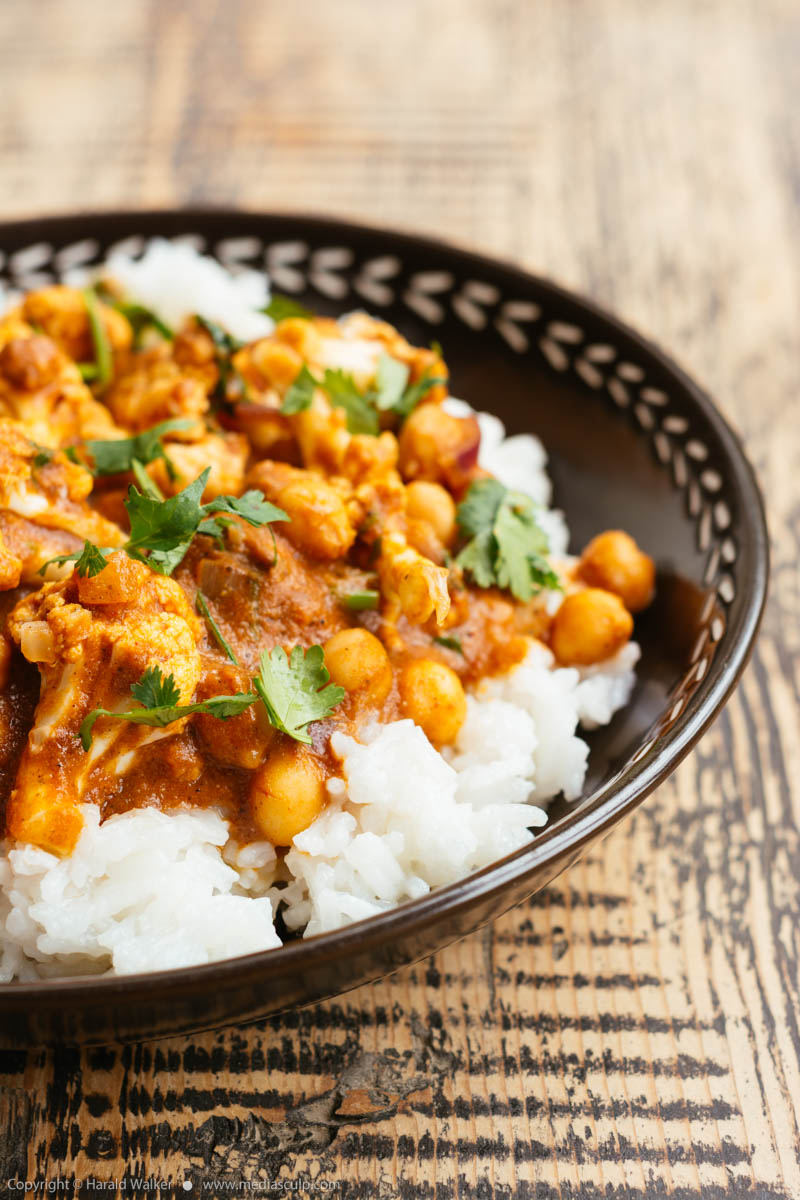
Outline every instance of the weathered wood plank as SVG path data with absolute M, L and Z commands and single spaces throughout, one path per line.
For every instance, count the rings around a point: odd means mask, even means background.
M 729 708 L 695 753 L 626 826 L 542 896 L 428 962 L 338 1000 L 255 1027 L 133 1049 L 0 1056 L 0 1176 L 250 1180 L 318 1175 L 351 1196 L 510 1195 L 544 1198 L 789 1197 L 800 1196 L 800 970 L 800 790 L 798 581 L 800 429 L 800 123 L 800 14 L 793 0 L 664 0 L 513 4 L 489 0 L 373 5 L 361 0 L 279 7 L 255 2 L 89 5 L 83 0 L 57 0 L 43 8 L 8 0 L 0 13 L 4 105 L 0 215 L 207 200 L 304 211 L 316 209 L 435 232 L 511 257 L 594 295 L 667 345 L 706 383 L 741 430 L 766 484 L 774 545 L 773 597 L 758 652 Z

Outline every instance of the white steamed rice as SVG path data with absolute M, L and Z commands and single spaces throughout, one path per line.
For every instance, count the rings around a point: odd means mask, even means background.
M 468 701 L 467 717 L 454 746 L 439 754 L 410 719 L 364 728 L 359 741 L 335 733 L 331 746 L 341 762 L 341 777 L 329 782 L 330 804 L 314 823 L 296 838 L 281 864 L 267 842 L 240 847 L 230 839 L 226 822 L 214 812 L 195 810 L 170 813 L 144 808 L 100 821 L 97 807 L 84 805 L 85 826 L 73 856 L 61 860 L 34 846 L 0 845 L 0 982 L 66 974 L 126 973 L 186 966 L 278 946 L 273 916 L 280 905 L 287 928 L 309 936 L 339 928 L 458 879 L 525 845 L 546 821 L 545 804 L 558 794 L 577 800 L 585 778 L 588 748 L 578 731 L 605 724 L 630 699 L 640 648 L 631 642 L 611 660 L 588 669 L 556 668 L 549 650 L 535 643 L 523 663 L 504 676 L 483 680 Z M 273 322 L 256 310 L 268 302 L 268 283 L 263 273 L 245 272 L 235 276 L 189 247 L 155 239 L 140 260 L 114 254 L 105 268 L 137 299 L 174 325 L 197 310 L 244 340 L 268 334 Z M 548 507 L 551 493 L 544 448 L 533 435 L 508 436 L 497 417 L 479 413 L 482 438 L 480 463 L 510 487 L 526 492 L 541 506 L 541 520 L 555 557 L 566 555 L 569 534 L 562 514 Z M 468 411 L 462 401 L 449 400 L 451 411 Z

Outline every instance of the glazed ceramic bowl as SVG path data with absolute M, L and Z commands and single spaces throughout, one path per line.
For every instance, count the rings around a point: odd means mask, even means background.
M 397 325 L 413 343 L 442 342 L 451 372 L 451 390 L 477 407 L 499 414 L 510 432 L 535 432 L 547 446 L 556 504 L 565 512 L 577 550 L 599 529 L 626 528 L 658 560 L 658 600 L 636 623 L 643 654 L 633 699 L 608 727 L 590 735 L 590 766 L 580 802 L 553 804 L 549 823 L 532 844 L 459 882 L 348 928 L 267 952 L 199 967 L 134 976 L 15 984 L 0 987 L 0 1044 L 91 1042 L 152 1037 L 253 1020 L 292 1006 L 306 1004 L 373 980 L 468 933 L 539 890 L 605 835 L 672 771 L 720 711 L 743 669 L 754 640 L 767 589 L 768 553 L 764 514 L 756 482 L 738 440 L 712 402 L 674 363 L 636 333 L 590 303 L 514 267 L 433 241 L 324 219 L 223 211 L 81 215 L 0 226 L 0 276 L 20 289 L 41 286 L 72 266 L 95 263 L 122 241 L 132 250 L 154 235 L 187 238 L 228 265 L 266 267 L 276 288 L 324 314 L 336 315 L 360 307 Z

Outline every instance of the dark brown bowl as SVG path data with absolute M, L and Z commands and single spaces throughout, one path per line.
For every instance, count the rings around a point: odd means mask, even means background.
M 165 1035 L 249 1021 L 346 990 L 414 961 L 479 927 L 541 888 L 588 850 L 672 771 L 723 707 L 750 654 L 765 599 L 768 571 L 767 531 L 759 490 L 738 440 L 708 397 L 669 359 L 634 331 L 586 301 L 517 268 L 433 241 L 326 219 L 216 211 L 83 215 L 13 223 L 0 227 L 0 275 L 24 287 L 38 286 L 72 264 L 95 262 L 122 239 L 190 235 L 225 263 L 267 266 L 275 288 L 328 315 L 362 306 L 397 325 L 414 343 L 442 342 L 451 369 L 453 393 L 502 417 L 510 432 L 534 431 L 548 448 L 556 502 L 566 513 L 577 549 L 599 530 L 620 526 L 630 531 L 658 562 L 658 599 L 636 624 L 643 654 L 633 701 L 604 729 L 592 734 L 590 764 L 584 796 L 576 805 L 554 804 L 549 824 L 532 844 L 464 880 L 341 931 L 287 944 L 283 948 L 200 967 L 125 977 L 0 986 L 0 1046 L 56 1042 L 90 1043 Z

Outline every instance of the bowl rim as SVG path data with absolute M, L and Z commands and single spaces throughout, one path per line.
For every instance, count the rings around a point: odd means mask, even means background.
M 318 213 L 255 209 L 212 204 L 173 208 L 116 209 L 65 214 L 52 213 L 0 222 L 0 239 L 27 235 L 43 241 L 49 227 L 85 229 L 93 222 L 127 225 L 181 222 L 189 233 L 192 221 L 253 219 L 348 236 L 370 234 L 429 255 L 454 254 L 472 267 L 498 270 L 560 303 L 580 307 L 623 339 L 642 347 L 661 370 L 677 382 L 708 423 L 721 446 L 733 488 L 741 498 L 740 553 L 747 554 L 750 568 L 747 598 L 723 633 L 727 654 L 716 654 L 708 671 L 671 727 L 638 762 L 627 761 L 621 776 L 607 782 L 553 826 L 545 826 L 528 845 L 462 879 L 337 930 L 294 941 L 272 949 L 191 966 L 117 976 L 61 977 L 0 985 L 0 1009 L 20 1009 L 26 1002 L 93 1003 L 124 997 L 129 1000 L 158 990 L 164 998 L 181 995 L 226 976 L 233 981 L 279 979 L 300 970 L 310 972 L 333 956 L 344 957 L 356 949 L 361 953 L 411 934 L 444 914 L 452 916 L 500 893 L 514 880 L 530 876 L 568 850 L 573 862 L 583 848 L 626 816 L 678 766 L 719 714 L 737 684 L 751 654 L 766 603 L 769 571 L 769 538 L 764 504 L 755 473 L 740 438 L 709 396 L 672 357 L 632 325 L 580 293 L 497 256 L 484 254 L 449 239 Z M 158 230 L 132 230 L 121 236 L 158 236 Z

